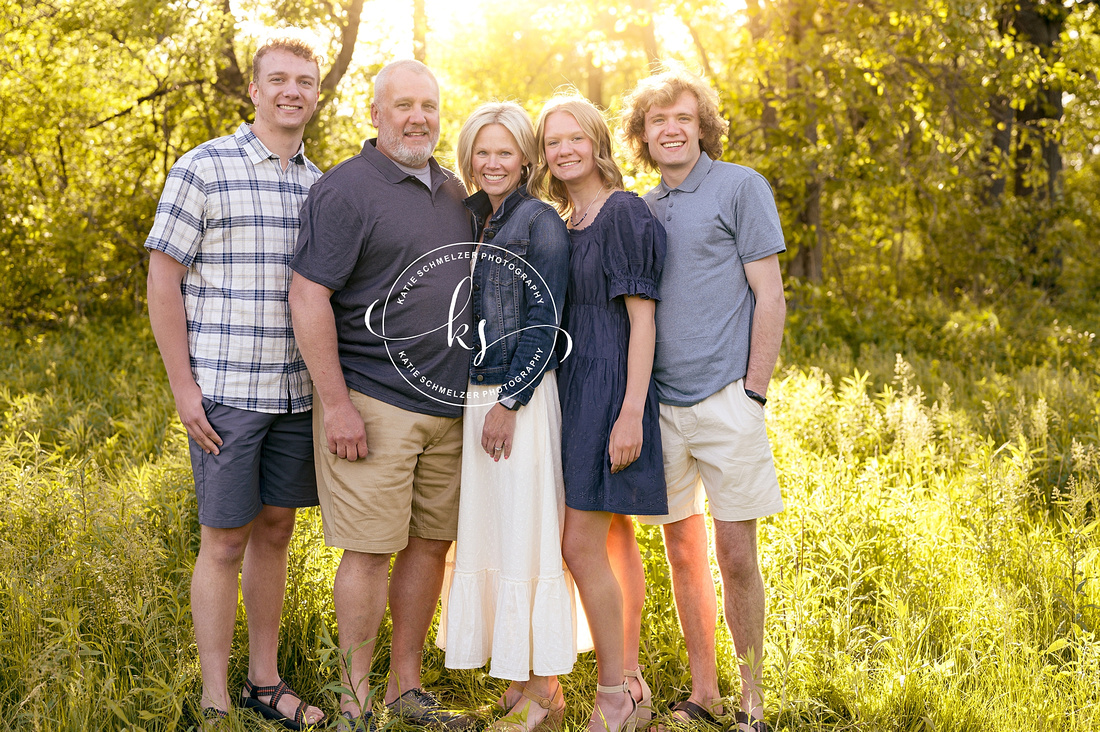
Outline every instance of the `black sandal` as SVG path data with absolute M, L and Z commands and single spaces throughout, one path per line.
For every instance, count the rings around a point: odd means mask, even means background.
M 217 724 L 222 720 L 228 718 L 228 711 L 222 710 L 211 706 L 202 708 L 200 712 L 200 724 L 197 729 L 204 730 L 211 730 L 216 729 L 221 725 Z M 216 724 L 205 724 L 212 721 Z
M 742 725 L 752 732 L 770 732 L 770 729 L 764 720 L 759 718 L 750 718 L 748 714 L 742 711 L 737 711 L 735 715 L 735 725 L 733 729 L 740 732 L 744 729 Z
M 254 709 L 266 719 L 274 721 L 290 730 L 301 730 L 324 721 L 324 716 L 316 722 L 310 723 L 304 722 L 305 712 L 309 705 L 281 679 L 276 685 L 263 687 L 257 686 L 247 678 L 242 691 L 242 705 L 246 708 Z M 293 718 L 288 718 L 277 709 L 277 705 L 280 699 L 288 694 L 299 698 L 299 704 L 295 710 Z M 260 701 L 259 696 L 270 695 L 270 702 L 266 704 Z
M 684 700 L 671 707 L 671 713 L 681 712 L 688 718 L 685 720 L 673 717 L 673 722 L 685 723 L 700 722 L 722 729 L 722 726 L 718 719 L 707 709 L 689 700 Z

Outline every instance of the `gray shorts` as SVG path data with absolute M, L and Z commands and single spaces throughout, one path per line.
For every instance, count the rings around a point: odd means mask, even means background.
M 271 414 L 239 409 L 215 403 L 203 397 L 202 403 L 208 420 L 223 442 L 218 455 L 207 454 L 194 440 L 188 439 L 198 505 L 199 524 L 214 528 L 234 528 L 243 526 L 255 519 L 265 505 L 294 508 L 318 505 L 312 441 L 312 412 Z

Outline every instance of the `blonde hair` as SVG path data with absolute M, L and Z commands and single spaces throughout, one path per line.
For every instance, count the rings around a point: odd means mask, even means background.
M 700 149 L 712 159 L 718 160 L 724 151 L 722 136 L 728 132 L 728 123 L 719 113 L 719 100 L 716 92 L 705 80 L 678 64 L 666 62 L 659 73 L 641 81 L 625 99 L 621 119 L 622 136 L 635 161 L 652 169 L 657 169 L 657 164 L 650 153 L 648 144 L 644 140 L 646 114 L 654 106 L 666 107 L 672 105 L 685 91 L 691 93 L 697 101 L 700 130 Z
M 545 131 L 547 119 L 553 114 L 563 112 L 572 115 L 585 135 L 592 141 L 595 164 L 604 185 L 613 189 L 623 189 L 623 176 L 612 154 L 612 138 L 606 122 L 599 109 L 574 89 L 552 98 L 545 104 L 538 117 L 535 134 L 538 151 L 538 161 L 528 187 L 538 195 L 554 204 L 560 214 L 564 216 L 572 212 L 576 204 L 570 199 L 564 183 L 550 175 L 545 153 Z
M 320 74 L 320 66 L 325 62 L 325 58 L 318 49 L 318 41 L 314 35 L 304 29 L 293 27 L 283 27 L 276 30 L 262 39 L 253 56 L 252 63 L 252 79 L 255 83 L 259 78 L 260 60 L 271 51 L 279 50 L 286 51 L 302 59 L 315 63 L 318 67 L 318 74 Z
M 520 152 L 527 161 L 521 173 L 521 183 L 527 182 L 531 167 L 538 158 L 533 127 L 529 116 L 521 106 L 514 102 L 491 102 L 482 105 L 475 110 L 465 122 L 459 134 L 456 147 L 456 156 L 459 175 L 469 194 L 474 194 L 479 188 L 475 181 L 472 162 L 474 144 L 477 136 L 481 129 L 489 125 L 498 124 L 507 129 L 514 139 Z

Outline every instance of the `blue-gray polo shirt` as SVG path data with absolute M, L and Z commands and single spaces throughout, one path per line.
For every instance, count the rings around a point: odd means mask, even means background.
M 473 345 L 471 309 L 468 305 L 473 233 L 469 214 L 463 203 L 465 192 L 455 175 L 430 159 L 431 187 L 404 171 L 376 148 L 374 138 L 366 143 L 361 153 L 332 168 L 315 183 L 301 212 L 301 227 L 291 268 L 304 277 L 335 291 L 330 299 L 336 323 L 339 358 L 349 388 L 411 412 L 444 417 L 461 417 L 471 352 L 463 346 Z M 371 304 L 370 328 L 364 319 Z
M 643 197 L 665 229 L 669 244 L 660 285 L 661 299 L 656 308 L 656 348 L 653 373 L 661 403 L 690 407 L 746 375 L 755 300 L 746 279 L 743 265 L 786 250 L 783 235 L 771 187 L 764 177 L 748 167 L 712 160 L 704 152 L 683 182 L 671 190 L 663 181 Z

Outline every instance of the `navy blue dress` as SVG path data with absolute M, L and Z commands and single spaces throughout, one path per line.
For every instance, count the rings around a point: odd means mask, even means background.
M 666 249 L 665 231 L 644 202 L 633 193 L 613 192 L 588 228 L 570 231 L 570 273 L 562 325 L 572 339 L 572 353 L 559 365 L 558 382 L 562 413 L 562 456 L 566 501 L 569 508 L 632 515 L 662 515 L 667 513 L 667 492 L 664 478 L 656 388 L 651 377 L 643 417 L 643 444 L 640 457 L 625 469 L 612 475 L 608 449 L 610 434 L 624 399 L 627 381 L 627 356 L 630 326 L 623 295 L 636 295 L 655 300 Z

